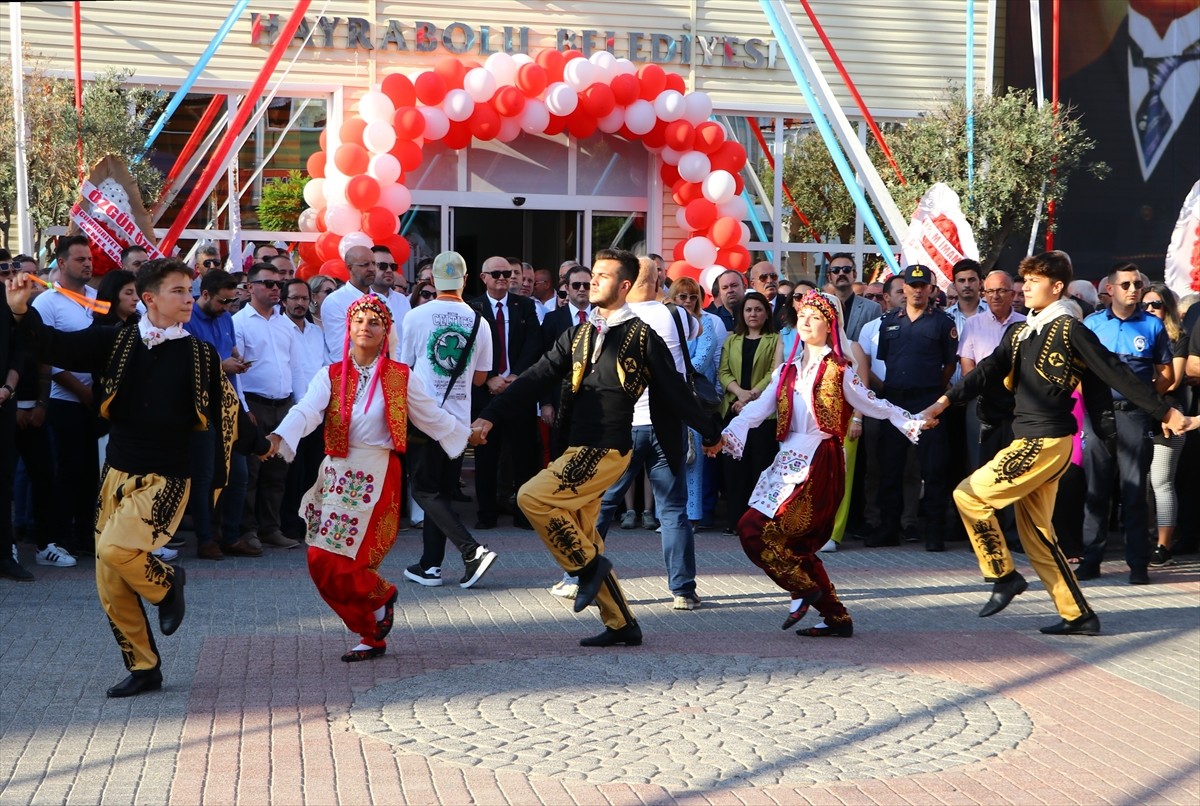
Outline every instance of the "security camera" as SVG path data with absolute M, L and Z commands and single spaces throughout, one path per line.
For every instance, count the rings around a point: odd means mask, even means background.
M 514 205 L 519 207 L 524 205 L 526 201 L 526 198 L 521 196 L 513 197 L 512 202 Z

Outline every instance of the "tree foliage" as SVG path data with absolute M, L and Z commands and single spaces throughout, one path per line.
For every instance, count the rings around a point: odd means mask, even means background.
M 304 199 L 303 190 L 309 179 L 300 170 L 292 170 L 286 177 L 276 178 L 264 184 L 257 212 L 259 225 L 262 229 L 280 231 L 291 231 L 295 229 L 297 220 L 301 212 L 308 206 Z
M 77 134 L 82 134 L 85 171 L 109 153 L 122 157 L 136 181 L 147 206 L 158 197 L 164 175 L 149 160 L 137 161 L 148 130 L 165 105 L 168 98 L 153 89 L 129 86 L 132 70 L 109 68 L 84 86 L 82 120 L 77 122 L 73 80 L 49 77 L 42 63 L 27 56 L 24 80 L 24 114 L 29 136 L 26 141 L 30 214 L 38 243 L 47 227 L 70 225 L 69 212 L 80 192 Z M 11 68 L 8 63 L 0 64 L 0 154 L 15 155 Z M 6 241 L 16 213 L 15 165 L 10 155 L 0 162 L 0 232 Z
M 1010 88 L 1006 93 L 976 99 L 974 114 L 975 142 L 975 175 L 973 187 L 968 193 L 965 92 L 959 87 L 951 87 L 935 108 L 909 123 L 886 125 L 882 133 L 907 183 L 901 185 L 874 138 L 869 141 L 868 154 L 903 215 L 911 215 L 920 197 L 936 182 L 944 182 L 959 194 L 966 217 L 972 225 L 984 268 L 992 268 L 1006 244 L 1025 240 L 1032 226 L 1044 181 L 1047 200 L 1062 201 L 1071 174 L 1084 169 L 1102 177 L 1109 170 L 1103 163 L 1085 164 L 1084 159 L 1094 145 L 1070 109 L 1061 107 L 1056 124 L 1049 104 L 1039 110 L 1032 92 Z M 825 240 L 851 241 L 855 208 L 820 137 L 811 132 L 792 144 L 784 162 L 784 178 L 800 209 Z M 789 226 L 793 240 L 812 240 L 807 228 L 792 214 Z M 764 182 L 774 181 L 769 166 L 763 169 Z

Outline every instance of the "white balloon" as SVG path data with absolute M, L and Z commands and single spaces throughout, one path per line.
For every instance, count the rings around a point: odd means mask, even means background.
M 452 121 L 460 122 L 468 119 L 474 111 L 475 102 L 465 90 L 459 89 L 452 89 L 446 95 L 443 101 L 442 108 L 448 119 Z
M 678 163 L 678 169 L 681 177 L 690 182 L 702 182 L 711 172 L 711 164 L 707 155 L 697 151 L 690 151 L 682 155 Z
M 510 54 L 502 53 L 492 53 L 487 59 L 484 66 L 495 78 L 497 86 L 514 85 L 516 73 L 518 67 Z
M 606 133 L 614 133 L 620 130 L 626 119 L 624 107 L 617 106 L 609 114 L 597 121 L 597 125 L 599 130 Z
M 397 215 L 402 215 L 410 208 L 412 199 L 410 190 L 404 184 L 393 184 L 381 189 L 379 205 Z
M 449 132 L 449 120 L 440 107 L 422 107 L 417 108 L 425 119 L 426 123 L 423 136 L 426 141 L 439 141 Z
M 357 246 L 364 247 L 369 249 L 374 246 L 374 240 L 358 229 L 344 235 L 338 247 L 340 257 L 344 260 L 349 249 Z
M 317 231 L 317 225 L 318 211 L 311 206 L 301 212 L 298 217 L 297 225 L 300 232 L 310 233 Z
M 741 235 L 738 244 L 744 246 L 749 243 L 751 239 L 751 231 L 749 226 L 744 221 L 740 221 Z
M 539 134 L 544 132 L 549 124 L 550 119 L 548 110 L 545 104 L 535 99 L 529 99 L 519 117 L 520 125 L 523 131 L 533 134 Z
M 664 122 L 671 122 L 679 119 L 683 116 L 685 109 L 683 95 L 674 90 L 668 89 L 660 93 L 653 103 L 656 116 Z
M 333 203 L 328 206 L 325 218 L 327 229 L 339 235 L 346 235 L 357 230 L 361 222 L 361 213 L 355 208 L 347 203 Z
M 615 60 L 612 68 L 614 76 L 626 74 L 631 75 L 636 75 L 637 68 L 632 61 L 626 58 L 619 58 Z
M 391 184 L 399 180 L 402 172 L 401 166 L 397 158 L 388 152 L 372 156 L 366 173 L 377 180 L 381 187 Z
M 744 197 L 737 195 L 725 202 L 717 205 L 718 213 L 719 218 L 728 216 L 733 217 L 740 221 L 746 218 L 748 212 L 748 208 Z
M 719 265 L 711 265 L 702 270 L 700 276 L 700 283 L 704 291 L 711 294 L 712 288 L 718 277 L 723 273 L 729 269 Z
M 690 232 L 691 228 L 686 219 L 686 208 L 681 206 L 677 210 L 675 216 L 678 227 L 682 230 Z
M 705 121 L 711 116 L 713 108 L 712 102 L 707 93 L 700 91 L 695 91 L 684 96 L 684 111 L 683 118 L 695 126 Z
M 475 102 L 482 103 L 491 99 L 496 91 L 496 78 L 486 69 L 481 67 L 472 69 L 464 75 L 463 88 Z
M 594 83 L 603 83 L 608 84 L 616 74 L 614 70 L 615 66 L 616 58 L 613 54 L 607 51 L 598 51 L 593 53 L 589 60 L 592 64 L 594 69 L 593 78 Z
M 360 100 L 358 106 L 360 116 L 369 123 L 376 121 L 383 121 L 390 122 L 395 112 L 394 103 L 380 91 L 372 90 L 364 94 Z
M 717 258 L 718 248 L 710 239 L 704 236 L 696 236 L 691 238 L 685 243 L 683 251 L 684 259 L 693 266 L 698 268 L 711 266 Z
M 391 123 L 383 121 L 373 121 L 368 123 L 363 133 L 363 143 L 369 151 L 375 154 L 383 154 L 391 150 L 396 141 L 396 133 Z
M 519 67 L 529 64 L 536 63 L 535 59 L 523 53 L 519 53 L 515 54 L 512 54 L 512 59 L 519 73 Z
M 328 205 L 343 204 L 347 203 L 346 189 L 349 181 L 349 178 L 339 173 L 334 175 L 327 175 L 324 181 L 324 196 Z
M 545 103 L 548 110 L 552 113 L 559 116 L 566 116 L 574 112 L 578 105 L 578 94 L 575 89 L 562 82 L 556 82 L 549 87 L 545 94 Z M 572 62 L 582 62 L 582 59 L 576 59 Z
M 318 210 L 324 209 L 327 203 L 325 195 L 325 188 L 326 180 L 322 178 L 315 178 L 306 183 L 304 187 L 303 194 L 304 199 L 310 208 L 314 208 Z
M 564 82 L 577 92 L 587 89 L 595 81 L 596 73 L 595 67 L 586 59 L 579 58 L 568 61 L 564 69 Z
M 499 132 L 496 139 L 501 142 L 510 142 L 515 139 L 521 134 L 522 130 L 521 121 L 517 118 L 502 118 Z
M 715 204 L 723 204 L 733 198 L 736 192 L 736 183 L 733 176 L 729 172 L 722 170 L 716 170 L 703 179 L 702 190 L 704 197 Z
M 643 135 L 652 130 L 657 120 L 653 106 L 648 101 L 639 99 L 625 109 L 625 124 L 633 134 Z
M 669 147 L 665 147 L 661 153 L 661 157 L 664 163 L 677 166 L 683 153 Z

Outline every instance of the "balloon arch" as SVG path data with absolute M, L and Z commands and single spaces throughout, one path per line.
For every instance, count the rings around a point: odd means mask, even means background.
M 690 276 L 708 290 L 717 274 L 727 269 L 745 271 L 751 262 L 741 170 L 748 160 L 744 147 L 729 137 L 723 124 L 711 120 L 712 102 L 704 92 L 687 92 L 683 78 L 651 63 L 637 67 L 630 61 L 601 51 L 586 59 L 579 51 L 545 50 L 535 57 L 494 53 L 482 64 L 444 56 L 434 67 L 411 78 L 394 72 L 360 98 L 356 115 L 340 125 L 337 148 L 329 152 L 325 130 L 320 137 L 321 150 L 310 156 L 304 197 L 309 206 L 298 218 L 299 231 L 320 234 L 315 242 L 301 244 L 302 277 L 320 273 L 349 278 L 343 255 L 354 245 L 387 245 L 400 264 L 410 257 L 410 246 L 400 233 L 400 219 L 413 203 L 404 177 L 421 165 L 423 143 L 438 141 L 453 149 L 465 148 L 475 139 L 509 142 L 523 133 L 556 135 L 565 132 L 581 140 L 599 131 L 639 141 L 662 160 L 660 174 L 679 207 L 675 220 L 689 236 L 675 244 L 669 277 Z

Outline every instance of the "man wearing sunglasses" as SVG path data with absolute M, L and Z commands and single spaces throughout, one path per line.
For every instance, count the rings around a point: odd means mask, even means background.
M 846 332 L 851 340 L 858 341 L 863 325 L 882 316 L 883 310 L 879 302 L 856 294 L 853 287 L 857 277 L 856 265 L 852 255 L 843 252 L 834 254 L 831 258 L 827 268 L 828 277 L 842 306 Z
M 542 353 L 542 334 L 532 299 L 510 293 L 514 267 L 506 257 L 494 256 L 484 261 L 480 275 L 487 292 L 483 295 L 468 303 L 482 315 L 491 332 L 493 348 L 493 363 L 485 384 L 473 388 L 473 414 L 483 409 L 495 395 L 500 395 L 519 374 L 533 365 Z M 497 489 L 501 448 L 508 442 L 514 487 L 518 488 L 539 470 L 536 418 L 532 410 L 512 410 L 497 423 L 488 444 L 476 447 L 476 496 L 478 503 L 478 519 L 475 529 L 488 529 L 496 527 L 498 494 L 506 501 L 513 491 Z M 514 516 L 514 524 L 520 528 L 533 528 L 519 510 Z
M 1088 483 L 1084 527 L 1085 554 L 1075 575 L 1082 581 L 1099 577 L 1106 546 L 1113 486 L 1119 475 L 1120 481 L 1126 559 L 1130 584 L 1149 584 L 1148 565 L 1151 549 L 1147 540 L 1148 510 L 1145 484 L 1152 457 L 1152 434 L 1159 426 L 1147 412 L 1137 406 L 1118 390 L 1112 392 L 1116 436 L 1115 451 L 1098 436 L 1089 419 L 1085 426 L 1084 468 Z M 1084 323 L 1105 347 L 1120 358 L 1140 380 L 1160 395 L 1168 390 L 1174 381 L 1170 340 L 1161 321 L 1141 310 L 1140 304 L 1145 282 L 1138 266 L 1130 262 L 1116 265 L 1108 276 L 1106 286 L 1112 300 L 1111 307 L 1087 318 Z
M 403 332 L 403 321 L 411 309 L 411 304 L 407 295 L 396 289 L 397 273 L 402 267 L 396 263 L 388 246 L 376 246 L 371 249 L 376 263 L 376 275 L 371 287 L 373 292 L 386 302 L 391 313 L 398 336 Z

